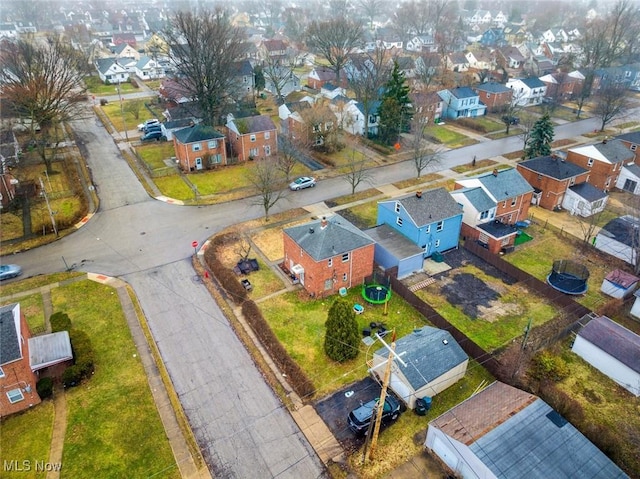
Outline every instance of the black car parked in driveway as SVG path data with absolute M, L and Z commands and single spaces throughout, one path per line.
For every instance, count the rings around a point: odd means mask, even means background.
M 155 140 L 159 141 L 162 140 L 166 140 L 161 130 L 155 130 L 157 131 L 152 131 L 147 133 L 140 138 L 140 141 L 150 141 Z
M 377 398 L 363 404 L 349 413 L 348 418 L 348 425 L 351 430 L 358 435 L 366 435 L 368 431 L 374 411 L 378 404 L 379 398 Z M 386 425 L 396 420 L 401 413 L 401 406 L 400 401 L 391 395 L 387 395 L 385 399 L 385 403 L 382 414 L 382 424 Z

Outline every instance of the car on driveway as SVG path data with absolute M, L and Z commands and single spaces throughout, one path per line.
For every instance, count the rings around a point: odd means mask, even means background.
M 140 138 L 140 141 L 152 141 L 154 140 L 159 141 L 163 139 L 166 139 L 163 134 L 161 130 L 155 130 L 147 133 Z
M 155 131 L 161 131 L 161 124 L 157 123 L 159 124 L 153 124 L 146 127 L 143 130 L 145 134 L 148 133 Z
M 159 120 L 154 118 L 155 119 L 150 119 L 138 125 L 137 126 L 137 127 L 139 131 L 143 131 L 148 127 L 152 125 L 160 125 L 160 124 Z
M 315 187 L 316 183 L 316 179 L 313 177 L 308 177 L 300 177 L 290 183 L 289 187 L 292 191 L 296 191 L 302 189 L 311 187 Z
M 5 280 L 13 278 L 18 276 L 22 273 L 22 269 L 19 265 L 13 264 L 4 264 L 0 266 L 0 280 Z
M 350 429 L 356 434 L 360 436 L 367 435 L 372 417 L 379 401 L 379 397 L 361 405 L 349 413 L 347 421 Z M 386 395 L 385 402 L 383 409 L 381 423 L 386 425 L 396 420 L 400 415 L 402 411 L 402 405 L 398 399 L 391 395 Z

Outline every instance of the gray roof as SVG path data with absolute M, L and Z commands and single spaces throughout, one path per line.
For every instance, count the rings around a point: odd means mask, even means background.
M 599 234 L 614 239 L 614 240 L 627 246 L 637 245 L 640 239 L 639 237 L 640 219 L 627 215 L 621 217 L 612 219 L 602 227 Z
M 453 191 L 452 193 L 457 194 L 462 194 L 467 197 L 470 203 L 474 206 L 477 211 L 481 212 L 488 211 L 496 206 L 495 202 L 493 201 L 481 187 L 477 187 L 473 188 L 465 188 Z
M 169 130 L 177 128 L 182 128 L 190 126 L 195 123 L 193 119 L 191 118 L 180 118 L 182 119 L 178 119 L 170 121 L 164 122 L 163 125 L 165 129 Z
M 487 190 L 498 202 L 534 191 L 531 186 L 514 167 L 497 172 L 497 174 L 489 173 L 475 177 L 479 179 L 482 184 Z
M 498 220 L 494 220 L 486 223 L 480 224 L 476 226 L 478 229 L 482 230 L 488 234 L 495 238 L 504 238 L 513 235 L 517 234 L 518 228 L 514 225 L 510 225 L 502 222 Z
M 574 185 L 569 188 L 570 190 L 579 196 L 590 202 L 594 202 L 598 200 L 606 198 L 608 196 L 606 192 L 597 188 L 590 184 L 585 182 L 580 184 Z
M 29 358 L 32 371 L 38 370 L 73 358 L 70 340 L 68 331 L 61 331 L 55 333 L 47 334 L 29 338 L 28 342 L 29 346 Z
M 431 190 L 423 191 L 420 197 L 414 193 L 390 201 L 396 201 L 401 204 L 418 227 L 427 225 L 460 215 L 462 214 L 462 208 L 445 188 L 437 188 Z
M 190 127 L 175 131 L 174 135 L 179 142 L 185 144 L 214 139 L 225 138 L 222 134 L 216 131 L 213 127 L 201 124 L 197 124 Z
M 640 131 L 635 131 L 616 136 L 615 138 L 621 140 L 636 144 L 640 144 Z
M 108 72 L 112 65 L 116 63 L 124 69 L 124 67 L 118 62 L 116 58 L 100 58 L 95 60 L 95 62 L 99 71 L 104 74 Z
M 456 98 L 458 99 L 467 98 L 474 98 L 478 96 L 478 95 L 475 91 L 468 87 L 456 87 L 458 88 L 453 88 L 449 90 L 452 95 Z
M 540 79 L 536 77 L 533 77 L 529 78 L 521 79 L 522 82 L 530 88 L 537 88 L 544 87 L 545 83 L 540 80 Z
M 352 251 L 374 243 L 370 237 L 339 215 L 335 215 L 327 219 L 326 227 L 321 227 L 322 219 L 284 229 L 283 232 L 293 239 L 306 253 L 316 261 L 320 261 L 334 256 Z
M 624 472 L 570 423 L 563 418 L 540 398 L 479 438 L 469 447 L 499 479 L 535 479 L 562 478 L 598 479 L 603 478 L 612 479 L 628 477 Z
M 617 323 L 605 316 L 602 316 L 592 320 L 583 328 L 579 331 L 578 335 L 638 373 L 640 373 L 640 336 Z
M 395 229 L 386 224 L 382 224 L 364 231 L 375 243 L 380 245 L 388 252 L 396 258 L 401 260 L 407 258 L 423 254 L 424 250 Z
M 598 143 L 593 146 L 612 163 L 617 163 L 630 160 L 634 158 L 634 152 L 633 152 L 619 140 L 609 140 L 609 141 Z
M 492 93 L 503 93 L 513 91 L 507 87 L 503 84 L 492 82 L 477 84 L 474 88 L 481 91 Z
M 12 362 L 22 357 L 19 338 L 20 334 L 20 312 L 18 302 L 0 307 L 0 365 Z
M 259 115 L 250 117 L 238 118 L 234 120 L 236 124 L 241 120 L 245 123 L 248 129 L 245 134 L 254 133 L 267 131 L 276 130 L 276 127 L 273 121 L 269 116 L 265 115 Z
M 625 165 L 623 168 L 627 170 L 635 176 L 638 177 L 640 177 L 640 166 L 633 163 L 634 164 Z
M 449 332 L 440 329 L 427 326 L 423 327 L 397 340 L 395 351 L 398 355 L 404 353 L 401 357 L 408 367 L 398 364 L 413 389 L 417 390 L 469 359 L 465 353 Z M 374 353 L 387 359 L 390 352 L 385 348 L 381 348 Z
M 559 180 L 564 180 L 579 175 L 588 171 L 590 171 L 570 162 L 565 161 L 557 156 L 540 156 L 518 163 L 518 165 L 540 174 Z

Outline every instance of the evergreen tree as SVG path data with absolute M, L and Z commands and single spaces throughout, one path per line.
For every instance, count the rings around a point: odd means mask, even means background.
M 326 354 L 332 359 L 336 361 L 341 362 L 354 358 L 358 355 L 360 339 L 358 326 L 352 306 L 345 299 L 337 299 L 332 305 L 329 310 L 327 320 L 325 325 L 326 329 L 324 347 Z
M 546 156 L 551 154 L 551 143 L 553 142 L 554 132 L 553 125 L 548 114 L 546 114 L 538 120 L 534 124 L 527 142 L 525 150 L 525 158 L 532 158 L 540 156 Z
M 410 90 L 405 77 L 404 72 L 400 71 L 397 61 L 394 61 L 394 66 L 390 78 L 385 87 L 384 92 L 379 110 L 380 121 L 379 127 L 381 140 L 387 144 L 391 144 L 398 141 L 400 133 L 409 131 L 409 126 L 413 116 L 409 95 Z

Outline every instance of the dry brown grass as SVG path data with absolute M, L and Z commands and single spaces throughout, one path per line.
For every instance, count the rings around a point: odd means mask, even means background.
M 426 188 L 427 186 L 431 189 L 432 185 L 427 185 L 427 184 L 438 180 L 442 178 L 442 175 L 435 173 L 431 173 L 417 178 L 412 178 L 400 181 L 393 184 L 396 188 L 402 189 L 420 185 L 425 185 Z

